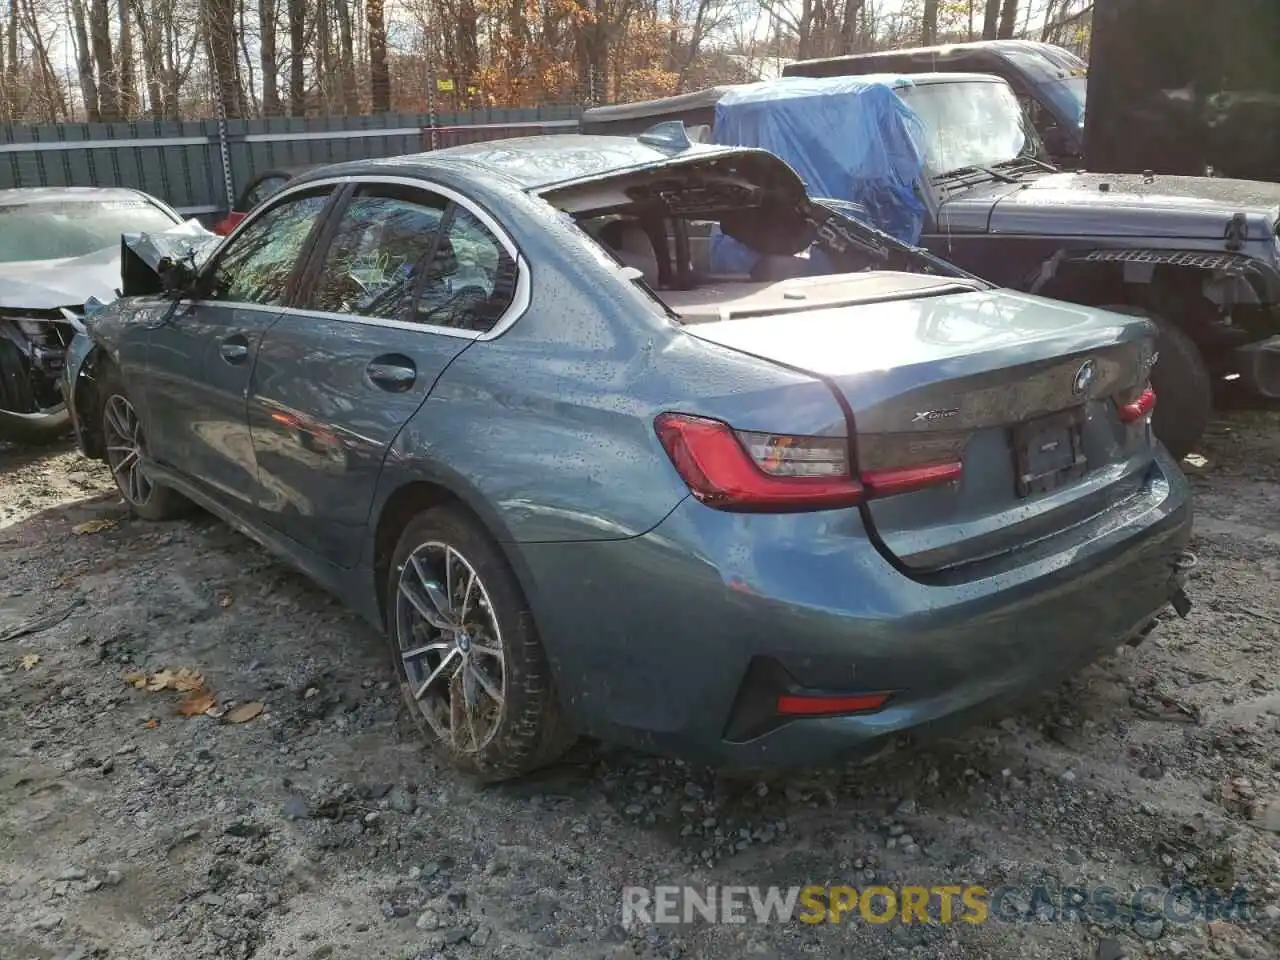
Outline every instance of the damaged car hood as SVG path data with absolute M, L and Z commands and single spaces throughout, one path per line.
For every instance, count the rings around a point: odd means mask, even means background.
M 102 301 L 114 300 L 121 278 L 119 249 L 106 248 L 80 257 L 49 260 L 11 262 L 0 264 L 0 310 L 55 310 L 61 307 L 79 307 L 92 297 Z
M 1222 239 L 1233 216 L 1244 214 L 1250 240 L 1273 238 L 1280 215 L 1280 184 L 1220 178 L 1159 176 L 1148 179 L 1138 174 L 1053 173 L 1018 184 L 984 184 L 944 203 L 939 218 L 944 224 L 950 217 L 982 233 L 981 220 L 986 216 L 985 232 L 1018 235 L 1144 237 Z
M 193 218 L 161 233 L 122 234 L 120 267 L 121 295 L 126 297 L 160 293 L 164 289 L 159 269 L 164 261 L 185 261 L 196 271 L 204 264 L 223 238 L 207 229 Z

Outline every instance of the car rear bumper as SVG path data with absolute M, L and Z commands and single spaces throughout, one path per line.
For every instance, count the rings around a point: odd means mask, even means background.
M 894 569 L 862 534 L 857 510 L 786 517 L 720 514 L 689 499 L 651 533 L 624 542 L 521 545 L 533 604 L 564 706 L 586 733 L 695 761 L 745 767 L 816 765 L 875 748 L 892 735 L 950 722 L 972 710 L 1007 707 L 1015 698 L 1069 675 L 1139 632 L 1181 587 L 1177 564 L 1190 534 L 1191 512 L 1187 482 L 1162 450 L 1136 503 L 1126 503 L 1120 523 L 1109 513 L 1092 528 L 1075 531 L 1059 552 L 988 577 L 946 586 L 921 584 Z M 885 691 L 893 695 L 881 711 L 861 715 L 779 721 L 773 708 L 787 686 L 807 693 L 850 694 Z

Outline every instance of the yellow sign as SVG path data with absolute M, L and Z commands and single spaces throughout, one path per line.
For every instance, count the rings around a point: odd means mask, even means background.
M 437 89 L 442 92 L 452 92 L 454 89 L 454 83 L 452 79 L 437 79 Z

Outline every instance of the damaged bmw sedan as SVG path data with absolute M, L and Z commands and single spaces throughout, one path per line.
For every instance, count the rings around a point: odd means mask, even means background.
M 861 224 L 840 207 L 810 198 L 789 166 L 763 150 L 692 144 L 679 127 L 635 138 L 552 135 L 316 169 L 296 178 L 249 215 L 200 267 L 170 262 L 162 286 L 96 312 L 72 348 L 65 375 L 81 449 L 106 460 L 136 515 L 163 520 L 192 501 L 228 521 L 333 591 L 386 633 L 405 697 L 428 736 L 453 764 L 492 780 L 515 776 L 555 760 L 579 734 L 708 763 L 752 767 L 819 764 L 1013 701 L 1144 635 L 1167 603 L 1186 613 L 1180 569 L 1191 522 L 1188 483 L 1151 433 L 1153 328 L 1147 320 L 1001 290 Z M 714 273 L 708 243 L 725 236 L 757 255 L 749 273 Z

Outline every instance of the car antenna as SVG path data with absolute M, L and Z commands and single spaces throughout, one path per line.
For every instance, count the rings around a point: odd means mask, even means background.
M 683 122 L 678 120 L 660 122 L 636 137 L 639 142 L 659 149 L 680 152 L 691 148 L 693 143 Z

